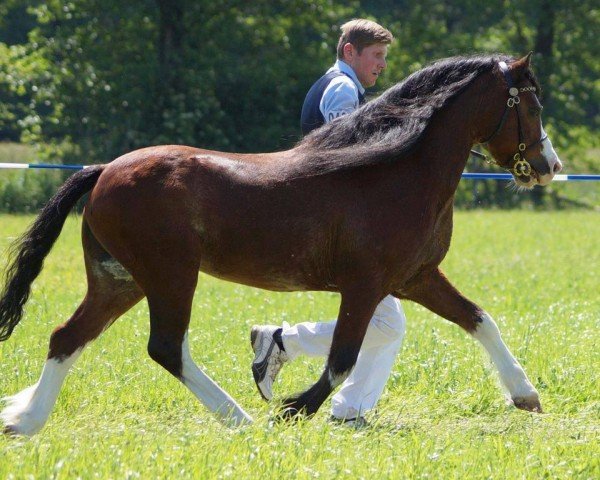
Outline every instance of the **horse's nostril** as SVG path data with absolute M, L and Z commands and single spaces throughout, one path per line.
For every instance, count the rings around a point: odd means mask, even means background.
M 560 161 L 558 161 L 554 164 L 553 169 L 553 173 L 555 174 L 559 173 L 562 169 L 562 165 Z

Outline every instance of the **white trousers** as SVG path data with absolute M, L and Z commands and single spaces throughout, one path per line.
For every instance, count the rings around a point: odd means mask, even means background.
M 354 418 L 375 407 L 382 393 L 391 371 L 396 356 L 404 339 L 406 319 L 400 303 L 395 297 L 387 296 L 378 306 L 370 322 L 356 363 L 350 375 L 332 398 L 332 415 L 338 418 Z M 289 358 L 292 359 L 302 354 L 310 356 L 328 356 L 331 344 L 336 321 L 312 323 L 308 322 L 297 324 L 291 327 L 285 325 L 282 332 L 283 344 Z

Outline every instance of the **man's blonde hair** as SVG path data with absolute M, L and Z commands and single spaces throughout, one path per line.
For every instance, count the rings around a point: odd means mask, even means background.
M 393 36 L 391 32 L 375 22 L 365 19 L 354 19 L 340 26 L 342 33 L 339 40 L 337 48 L 337 59 L 344 59 L 343 47 L 347 43 L 351 43 L 357 50 L 359 55 L 364 48 L 374 44 L 382 43 L 383 44 L 390 44 L 393 40 Z

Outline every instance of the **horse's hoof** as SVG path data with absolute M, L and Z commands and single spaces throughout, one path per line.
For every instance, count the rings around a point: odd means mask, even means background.
M 275 420 L 279 422 L 293 422 L 298 420 L 303 417 L 301 411 L 294 407 L 289 406 L 285 406 L 275 414 Z
M 2 431 L 3 435 L 9 436 L 12 437 L 16 437 L 22 435 L 17 429 L 10 425 L 5 425 Z
M 536 395 L 535 397 L 517 397 L 512 399 L 514 406 L 519 409 L 531 412 L 543 413 L 542 407 L 539 399 Z
M 298 420 L 306 417 L 306 406 L 301 404 L 296 398 L 290 398 L 283 401 L 280 407 L 275 414 L 275 419 L 278 421 L 289 422 Z
M 286 406 L 281 410 L 280 415 L 282 418 L 289 419 L 294 418 L 300 415 L 300 410 L 294 407 L 288 406 Z

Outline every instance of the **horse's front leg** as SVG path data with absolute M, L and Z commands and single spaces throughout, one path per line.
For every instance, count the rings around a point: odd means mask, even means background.
M 297 395 L 284 400 L 282 416 L 288 418 L 300 414 L 313 415 L 336 387 L 345 381 L 351 372 L 356 362 L 367 328 L 377 306 L 383 296 L 381 292 L 362 287 L 358 288 L 350 288 L 341 292 L 342 298 L 337 322 L 334 330 L 333 337 L 326 366 L 319 380 L 309 389 Z
M 508 391 L 514 405 L 521 409 L 538 412 L 542 411 L 538 393 L 527 377 L 522 367 L 509 350 L 502 339 L 498 328 L 491 316 L 461 294 L 457 289 L 453 287 L 441 271 L 437 269 L 420 277 L 414 285 L 407 291 L 397 296 L 401 298 L 407 298 L 421 304 L 433 312 L 462 327 L 481 343 L 487 351 L 498 370 L 501 381 Z

